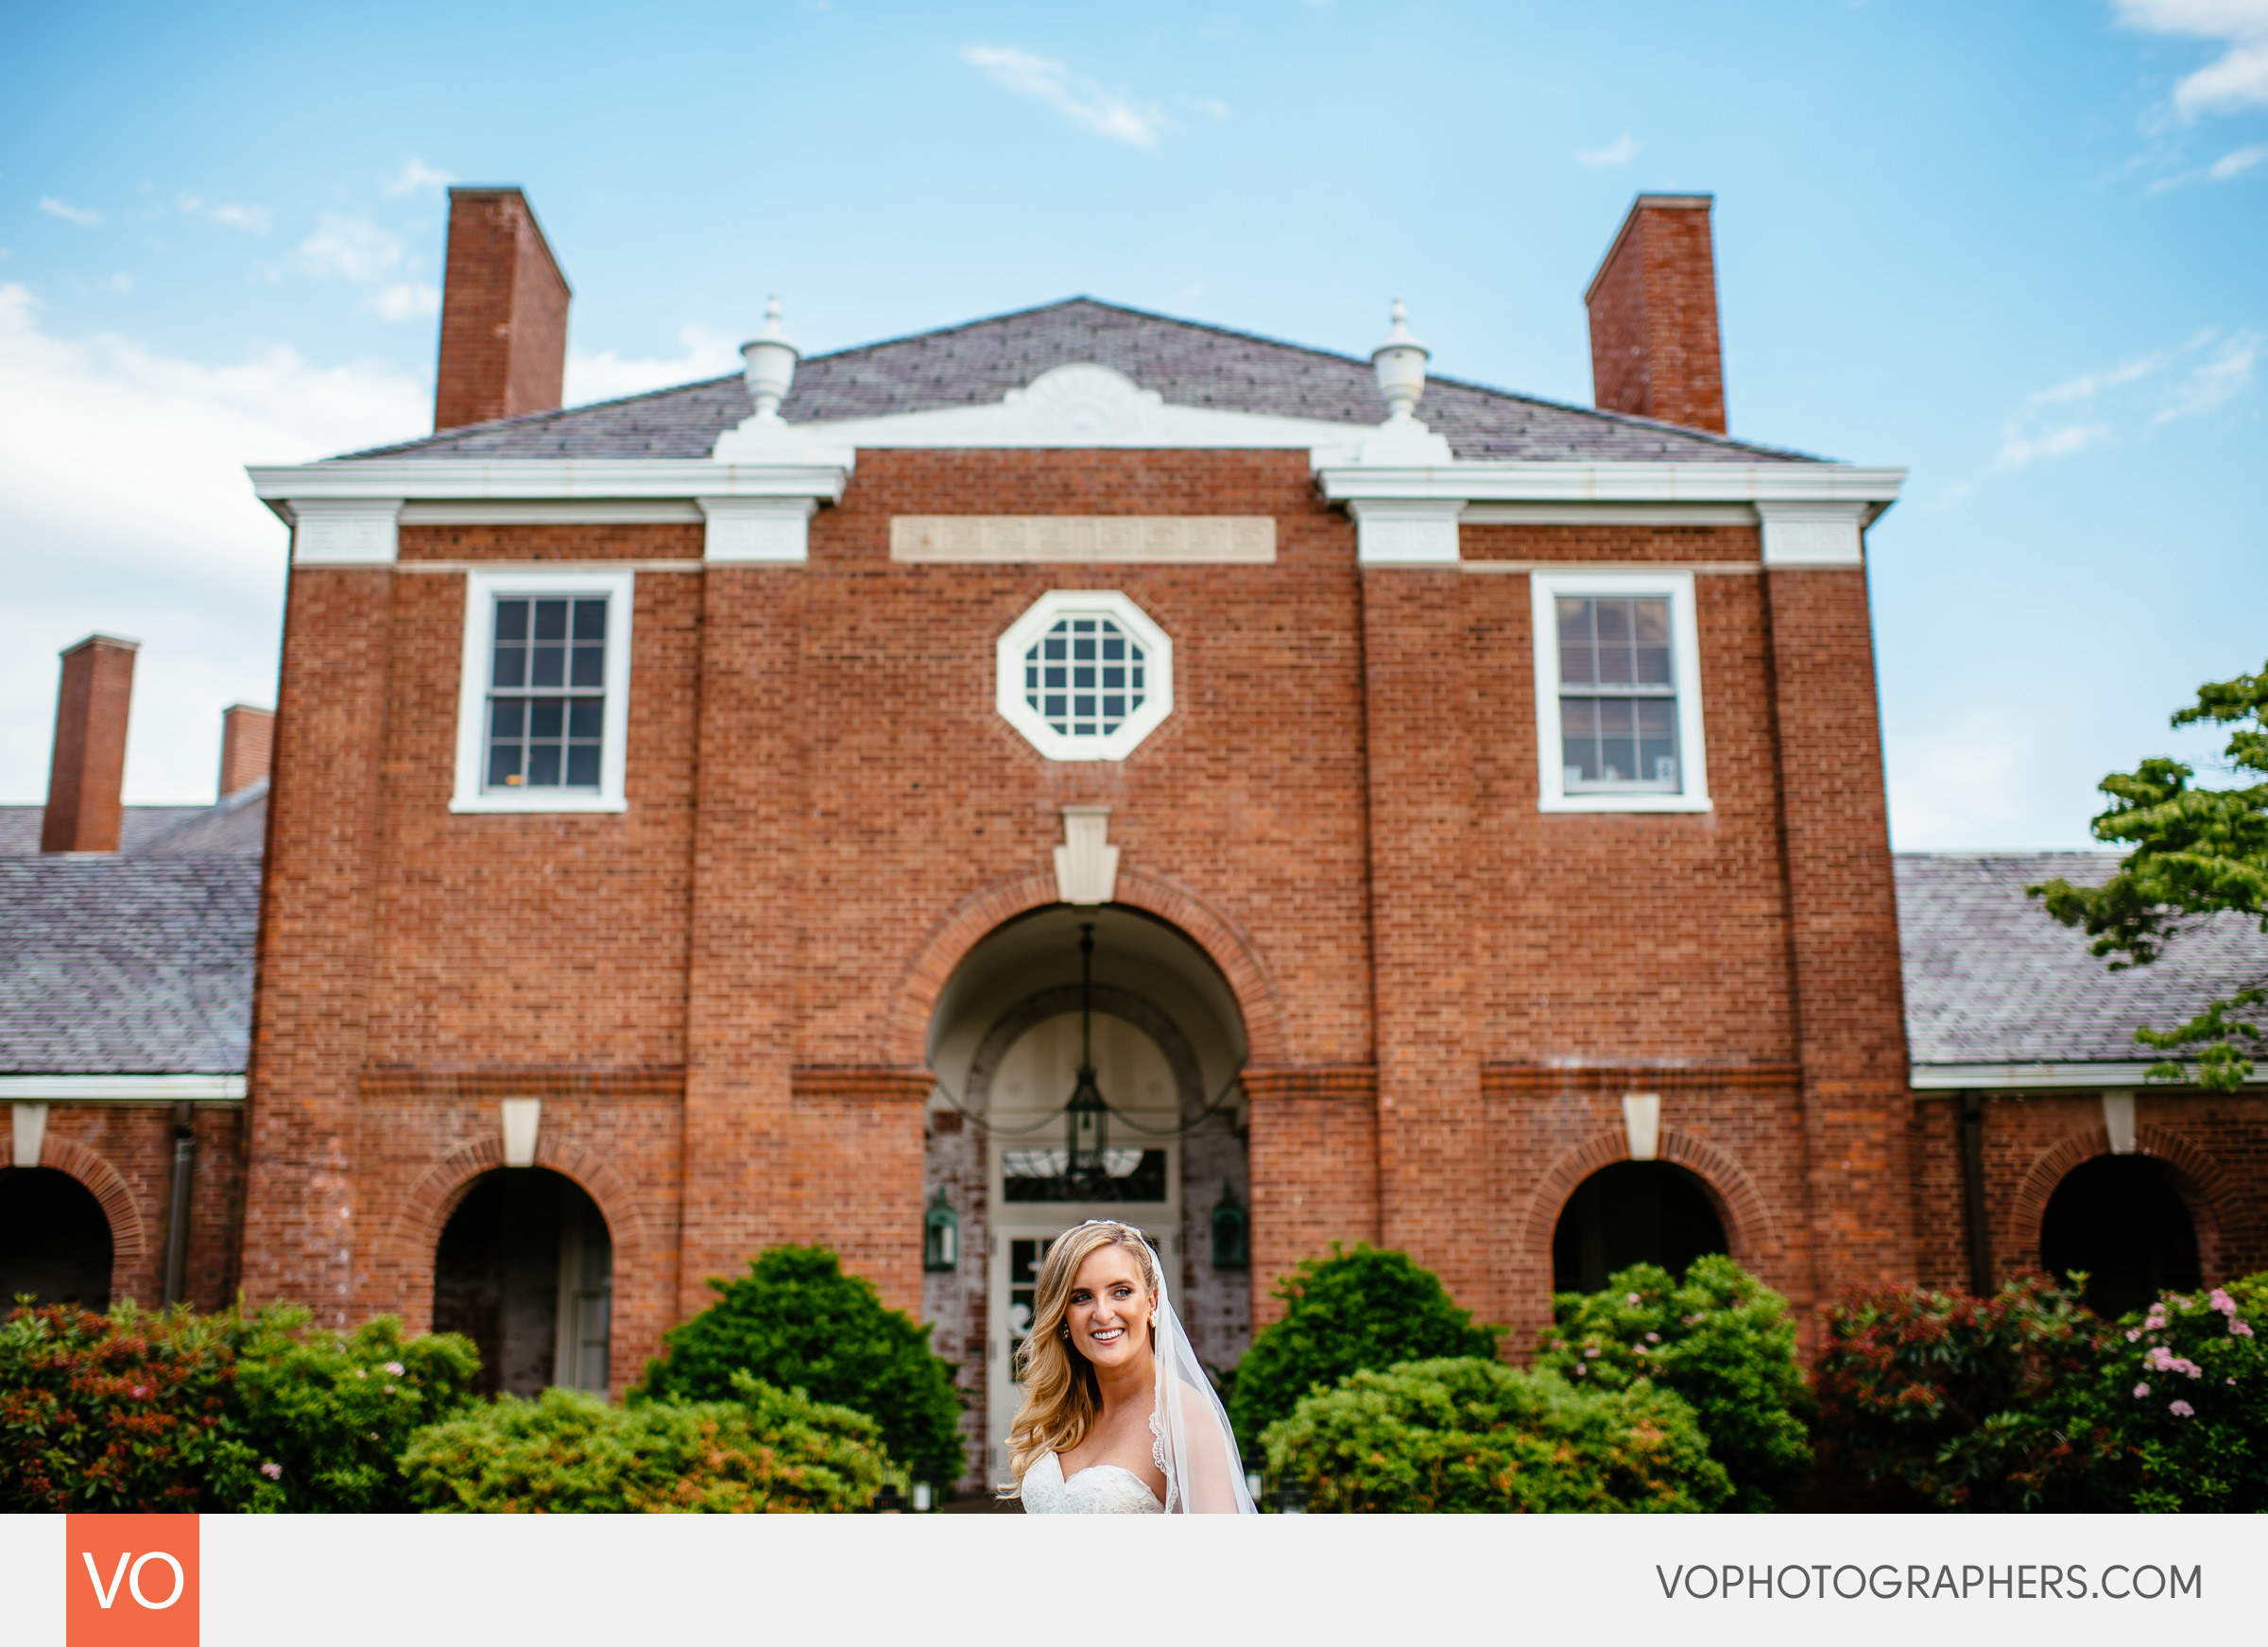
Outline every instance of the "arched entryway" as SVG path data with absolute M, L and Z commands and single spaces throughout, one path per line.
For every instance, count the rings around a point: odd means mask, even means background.
M 1000 1480 L 1005 1463 L 1001 1444 L 1016 1394 L 1011 1366 L 1040 1261 L 1051 1236 L 1091 1216 L 1114 1217 L 1143 1228 L 1165 1261 L 1168 1283 L 1200 1360 L 1224 1370 L 1239 1361 L 1250 1339 L 1250 1284 L 1243 1210 L 1250 1204 L 1245 1121 L 1236 1077 L 1247 1052 L 1234 991 L 1201 946 L 1169 922 L 1124 906 L 1051 906 L 1008 921 L 971 948 L 938 996 L 927 1054 L 938 1084 L 928 1107 L 925 1192 L 934 1219 L 950 1215 L 959 1235 L 950 1266 L 933 1240 L 923 1302 L 938 1352 L 963 1364 L 959 1384 L 970 1397 L 971 1479 Z M 1103 1158 L 1091 1171 L 1074 1171 L 1068 1104 L 1081 1064 L 1083 998 L 1092 1010 L 1084 1042 L 1105 1105 Z M 1092 985 L 1081 986 L 1081 927 L 1093 927 Z
M 76 1303 L 96 1311 L 109 1307 L 114 1244 L 110 1223 L 95 1194 L 69 1174 L 50 1167 L 0 1168 L 0 1315 L 12 1309 L 18 1295 L 30 1295 L 39 1304 Z
M 435 1260 L 434 1330 L 460 1332 L 474 1342 L 483 1360 L 480 1385 L 484 1392 L 531 1396 L 555 1385 L 606 1393 L 609 1388 L 613 1243 L 605 1217 L 586 1191 L 563 1175 L 540 1167 L 492 1170 L 472 1182 L 441 1233 Z
M 1708 1187 L 1698 1175 L 1672 1162 L 1624 1160 L 1607 1166 L 1585 1178 L 1570 1196 L 1559 1216 L 1553 1239 L 1554 1290 L 1561 1292 L 1594 1292 L 1604 1289 L 1608 1276 L 1632 1264 L 1651 1261 L 1679 1276 L 1697 1257 L 1728 1252 L 1726 1227 Z
M 2040 1226 L 2040 1262 L 2059 1280 L 2085 1272 L 2084 1301 L 2098 1313 L 2112 1318 L 2145 1307 L 2162 1292 L 2191 1290 L 2201 1284 L 2197 1232 L 2190 1210 L 2164 1163 L 2148 1155 L 2099 1155 L 2066 1173 L 2050 1197 Z

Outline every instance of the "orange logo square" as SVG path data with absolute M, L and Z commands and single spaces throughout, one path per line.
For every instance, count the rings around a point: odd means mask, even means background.
M 70 1514 L 66 1518 L 66 1647 L 198 1647 L 200 1617 L 198 1577 L 199 1520 L 198 1516 L 152 1514 L 101 1515 Z

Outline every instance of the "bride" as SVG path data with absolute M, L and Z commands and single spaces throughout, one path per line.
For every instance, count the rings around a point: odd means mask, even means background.
M 1064 1233 L 1050 1248 L 1037 1284 L 1033 1327 L 1018 1356 L 1023 1396 L 1009 1434 L 1010 1464 L 1019 1481 L 1005 1496 L 1021 1496 L 1027 1513 L 1258 1513 L 1242 1476 L 1230 1426 L 1171 1308 L 1155 1256 L 1140 1230 L 1114 1221 L 1093 1220 Z

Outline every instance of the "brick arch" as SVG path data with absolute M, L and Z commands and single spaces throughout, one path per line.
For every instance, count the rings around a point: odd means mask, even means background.
M 390 1240 L 392 1266 L 404 1280 L 414 1282 L 404 1295 L 402 1312 L 414 1332 L 430 1330 L 434 1267 L 438 1243 L 448 1222 L 478 1178 L 505 1165 L 500 1128 L 432 1163 L 402 1200 Z M 548 1124 L 540 1129 L 535 1164 L 569 1178 L 592 1197 L 607 1222 L 618 1295 L 624 1291 L 624 1277 L 651 1268 L 657 1259 L 655 1245 L 634 1188 L 612 1165 L 561 1126 Z M 615 1332 L 622 1334 L 624 1311 L 617 1308 Z
M 925 1065 L 931 1017 L 947 983 L 971 950 L 994 930 L 1016 917 L 1060 901 L 1053 871 L 1032 871 L 1008 877 L 974 892 L 944 915 L 924 938 L 900 977 L 886 1035 L 889 1062 L 911 1070 Z M 1286 1062 L 1280 994 L 1249 934 L 1191 892 L 1160 876 L 1122 867 L 1116 879 L 1114 902 L 1159 917 L 1194 943 L 1224 975 L 1243 1017 L 1249 1065 L 1263 1066 Z
M 49 1137 L 43 1141 L 39 1164 L 66 1173 L 94 1195 L 108 1222 L 112 1243 L 112 1295 L 116 1298 L 131 1289 L 120 1284 L 152 1251 L 147 1227 L 130 1187 L 113 1165 L 94 1150 L 79 1142 Z
M 1728 1255 L 1748 1269 L 1775 1244 L 1769 1204 L 1736 1157 L 1717 1143 L 1666 1124 L 1659 1129 L 1658 1158 L 1685 1168 L 1700 1180 L 1725 1227 Z M 1625 1132 L 1619 1126 L 1597 1131 L 1552 1163 L 1531 1198 L 1523 1234 L 1528 1256 L 1549 1267 L 1553 1240 L 1561 1211 L 1581 1183 L 1603 1168 L 1630 1158 Z
M 2174 1186 L 2188 1209 L 2196 1238 L 2201 1277 L 2209 1280 L 2219 1273 L 2220 1208 L 2231 1204 L 2232 1186 L 2221 1163 L 2184 1135 L 2160 1126 L 2137 1126 L 2135 1154 L 2152 1157 L 2171 1168 Z M 2105 1126 L 2099 1124 L 2070 1132 L 2036 1155 L 2019 1181 L 2009 1213 L 2013 1253 L 2024 1267 L 2038 1267 L 2045 1211 L 2056 1188 L 2072 1170 L 2088 1161 L 2113 1153 Z

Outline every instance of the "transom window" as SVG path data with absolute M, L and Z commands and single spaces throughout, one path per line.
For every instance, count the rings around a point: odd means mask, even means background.
M 1677 721 L 1669 599 L 1665 596 L 1563 597 L 1556 598 L 1562 781 L 1565 791 L 1630 790 L 1675 793 L 1679 790 Z
M 509 567 L 468 572 L 453 813 L 618 812 L 624 810 L 634 574 L 618 570 L 576 571 Z
M 1173 643 L 1160 626 L 1121 592 L 1113 591 L 1054 591 L 1043 595 L 999 636 L 996 645 L 996 706 L 999 713 L 1046 758 L 1057 761 L 1122 761 L 1167 718 L 1173 708 Z
M 1091 739 L 1117 733 L 1130 715 L 1142 708 L 1147 696 L 1147 657 L 1142 645 L 1107 614 L 1067 616 L 1057 621 L 1025 653 L 1024 690 L 1026 703 L 1057 734 Z
M 608 599 L 603 595 L 581 599 L 500 596 L 494 600 L 486 785 L 490 788 L 571 788 L 595 791 L 599 788 L 604 728 Z

